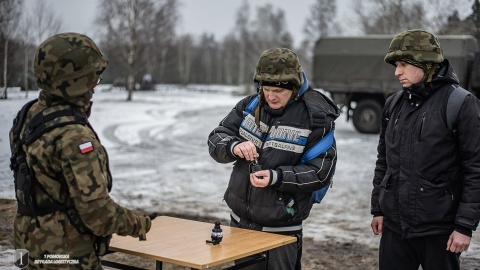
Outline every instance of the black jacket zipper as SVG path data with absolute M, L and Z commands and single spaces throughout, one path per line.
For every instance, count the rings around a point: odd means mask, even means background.
M 250 212 L 250 203 L 252 186 L 250 183 L 246 183 L 248 184 L 247 195 L 246 207 L 247 215 L 247 219 L 249 222 L 249 224 L 251 219 Z M 265 143 L 265 140 L 267 136 L 264 136 L 266 137 L 262 139 L 262 143 L 260 147 L 262 150 Z M 270 131 L 272 127 L 271 123 L 266 133 L 264 134 L 269 134 Z M 277 121 L 276 125 L 278 128 L 278 126 L 280 122 Z M 250 227 L 250 224 L 249 225 Z

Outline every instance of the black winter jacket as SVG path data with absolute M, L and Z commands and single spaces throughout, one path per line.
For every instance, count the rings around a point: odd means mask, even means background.
M 334 120 L 339 116 L 339 110 L 330 100 L 319 92 L 305 86 L 304 90 L 299 92 L 299 97 L 285 108 L 284 113 L 279 115 L 272 115 L 265 110 L 266 105 L 261 106 L 261 116 L 260 120 L 263 132 L 255 125 L 255 110 L 244 116 L 245 108 L 256 95 L 249 96 L 241 100 L 226 117 L 221 121 L 219 126 L 210 133 L 208 143 L 210 155 L 219 163 L 235 162 L 224 198 L 227 204 L 235 214 L 248 224 L 252 223 L 258 226 L 279 227 L 298 225 L 307 218 L 312 207 L 312 192 L 327 185 L 334 173 L 337 157 L 335 144 L 326 152 L 302 165 L 298 165 L 303 153 L 324 137 L 330 130 L 334 129 Z M 278 180 L 275 185 L 262 188 L 253 187 L 250 183 L 249 176 L 249 167 L 251 162 L 239 158 L 232 153 L 231 143 L 249 140 L 256 144 L 259 155 L 258 160 L 263 169 L 277 170 Z M 294 203 L 294 216 L 287 213 L 285 200 L 293 197 Z
M 469 94 L 463 103 L 455 124 L 457 135 L 448 129 L 446 122 L 446 106 L 449 95 L 459 83 L 451 65 L 446 59 L 440 70 L 430 83 L 420 83 L 403 90 L 403 100 L 396 104 L 389 117 L 385 112 L 393 98 L 388 99 L 384 108 L 384 117 L 378 147 L 378 153 L 373 183 L 373 190 L 371 200 L 371 213 L 375 216 L 384 216 L 384 225 L 408 238 L 439 234 L 450 234 L 454 229 L 469 236 L 476 228 L 480 219 L 480 135 L 480 104 L 477 98 Z

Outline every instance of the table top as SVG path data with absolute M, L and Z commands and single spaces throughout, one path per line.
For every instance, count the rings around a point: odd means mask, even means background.
M 147 241 L 140 241 L 136 238 L 128 236 L 122 236 L 114 235 L 110 244 L 109 250 L 138 256 L 155 260 L 197 269 L 204 269 L 262 252 L 284 245 L 295 242 L 296 238 L 294 237 L 250 230 L 221 225 L 223 232 L 223 239 L 220 244 L 214 245 L 206 242 L 206 240 L 211 240 L 211 233 L 215 224 L 165 216 L 159 216 L 153 220 L 151 229 L 147 234 Z

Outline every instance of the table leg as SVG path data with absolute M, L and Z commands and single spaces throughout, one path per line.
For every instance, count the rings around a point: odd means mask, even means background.
M 266 261 L 265 266 L 265 270 L 269 270 L 269 265 L 268 267 L 269 261 L 269 250 L 267 250 L 265 254 L 265 263 Z
M 225 270 L 233 270 L 242 269 L 247 266 L 254 265 L 252 264 L 260 263 L 266 259 L 266 254 L 257 254 L 259 255 L 252 259 L 229 267 L 222 269 Z

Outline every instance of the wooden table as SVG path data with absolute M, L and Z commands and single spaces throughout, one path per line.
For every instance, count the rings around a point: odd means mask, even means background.
M 221 225 L 223 232 L 223 239 L 220 244 L 215 245 L 206 243 L 206 240 L 211 240 L 211 235 L 214 224 L 166 216 L 160 216 L 153 220 L 151 229 L 147 234 L 147 241 L 139 241 L 137 238 L 114 235 L 111 241 L 109 249 L 111 251 L 129 254 L 151 259 L 157 261 L 157 269 L 162 269 L 162 261 L 195 269 L 203 269 L 219 265 L 252 255 L 264 252 L 280 246 L 295 242 L 296 238 L 294 237 L 250 230 Z M 110 266 L 114 266 L 106 263 L 103 265 Z

